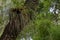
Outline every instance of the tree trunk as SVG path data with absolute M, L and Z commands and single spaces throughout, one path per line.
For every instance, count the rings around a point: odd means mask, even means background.
M 26 0 L 26 1 L 24 5 L 25 6 L 24 8 L 20 9 L 19 8 L 13 8 L 10 10 L 10 12 L 9 12 L 9 23 L 6 26 L 5 28 L 4 31 L 1 37 L 0 40 L 16 40 L 17 35 L 21 32 L 24 26 L 27 25 L 27 24 L 32 17 L 31 16 L 33 16 L 28 10 L 32 9 L 33 10 L 35 11 L 36 8 L 37 8 L 37 4 L 38 2 L 37 2 L 38 0 Z M 25 9 L 28 9 L 28 10 Z M 27 7 L 25 8 L 25 7 Z M 33 4 L 33 5 L 32 5 Z M 26 11 L 25 10 L 26 10 Z M 28 11 L 28 12 L 27 12 Z M 25 13 L 26 12 L 26 13 Z

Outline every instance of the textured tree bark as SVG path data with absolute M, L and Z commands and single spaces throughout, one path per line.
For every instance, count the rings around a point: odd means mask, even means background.
M 25 5 L 24 5 L 25 7 L 21 9 L 18 8 L 13 8 L 10 10 L 10 12 L 9 12 L 9 23 L 6 25 L 6 27 L 5 27 L 4 31 L 1 37 L 0 40 L 16 40 L 17 35 L 21 32 L 24 26 L 27 25 L 27 24 L 32 17 L 31 16 L 33 16 L 29 11 L 27 12 L 26 8 L 27 9 L 29 10 L 31 9 L 35 11 L 35 9 L 36 9 L 37 5 L 38 2 L 37 2 L 38 0 L 26 0 Z M 32 5 L 32 4 L 34 4 Z M 26 11 L 25 10 L 26 10 Z M 25 13 L 26 12 L 26 13 Z
M 20 10 L 21 9 L 16 8 L 14 9 L 12 9 L 9 15 L 9 19 L 10 17 L 9 22 L 8 24 L 7 24 L 3 33 L 0 39 L 1 40 L 15 40 L 17 36 L 19 33 L 28 22 L 29 20 L 28 19 L 28 15 L 26 14 L 21 13 Z

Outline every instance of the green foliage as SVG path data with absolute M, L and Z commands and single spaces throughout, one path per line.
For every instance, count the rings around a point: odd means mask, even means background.
M 50 32 L 51 30 L 51 36 L 52 40 L 60 40 L 60 25 L 56 26 L 57 25 L 53 25 L 53 28 L 52 26 Z
M 36 19 L 28 24 L 23 30 L 17 38 L 19 40 L 20 38 L 18 37 L 22 37 L 22 36 L 26 38 L 27 33 L 29 35 L 27 36 L 31 36 L 33 40 L 51 40 L 49 39 L 50 37 L 50 30 L 52 26 L 53 25 L 51 20 L 47 18 L 45 18 L 43 14 L 38 14 L 36 17 Z M 48 15 L 48 17 L 49 17 L 49 16 Z M 51 17 L 51 16 L 50 15 L 50 17 Z
M 20 7 L 24 5 L 25 1 L 26 0 L 12 0 L 13 4 L 13 6 L 18 7 Z

